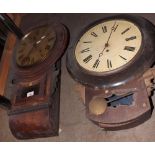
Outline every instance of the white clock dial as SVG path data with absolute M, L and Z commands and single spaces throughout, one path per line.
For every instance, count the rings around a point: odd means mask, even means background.
M 96 25 L 88 30 L 89 31 L 85 32 L 77 44 L 75 51 L 75 56 L 77 61 L 80 66 L 89 71 L 98 72 L 107 72 L 112 71 L 116 69 L 118 69 L 123 66 L 130 62 L 136 55 L 138 52 L 141 46 L 142 40 L 142 35 L 139 29 L 136 25 L 131 22 L 124 20 L 111 20 Z

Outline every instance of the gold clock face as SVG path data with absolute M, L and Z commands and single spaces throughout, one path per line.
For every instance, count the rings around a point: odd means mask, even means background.
M 16 52 L 16 63 L 21 67 L 29 67 L 42 62 L 49 56 L 50 52 L 54 45 L 56 40 L 56 34 L 52 27 L 48 26 L 44 26 L 37 28 L 33 30 L 29 33 L 24 36 L 21 41 Z
M 133 23 L 125 20 L 111 20 L 96 25 L 83 34 L 83 35 L 80 39 L 75 49 L 75 56 L 77 61 L 80 66 L 89 71 L 96 72 L 110 72 L 112 71 L 120 68 L 132 61 L 138 52 L 141 46 L 142 40 L 142 36 L 141 32 L 137 26 Z

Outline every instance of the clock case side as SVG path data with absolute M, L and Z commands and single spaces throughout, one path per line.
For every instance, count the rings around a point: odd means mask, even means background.
M 83 30 L 77 38 L 75 42 L 75 46 L 73 51 L 68 51 L 67 56 L 67 68 L 72 77 L 77 81 L 86 86 L 89 86 L 94 88 L 98 88 L 115 87 L 125 83 L 129 81 L 139 77 L 148 69 L 152 66 L 155 60 L 155 26 L 149 21 L 142 17 L 134 16 L 126 14 L 120 14 L 122 15 L 118 15 L 101 19 L 91 24 Z M 75 57 L 75 53 L 74 51 L 78 41 L 81 36 L 89 29 L 99 23 L 110 20 L 115 20 L 113 19 L 118 20 L 117 19 L 130 21 L 131 22 L 135 24 L 140 30 L 142 34 L 142 44 L 140 49 L 134 59 L 134 60 L 120 70 L 116 70 L 115 72 L 107 74 L 94 74 L 94 72 L 91 72 L 84 69 L 78 65 L 78 64 Z

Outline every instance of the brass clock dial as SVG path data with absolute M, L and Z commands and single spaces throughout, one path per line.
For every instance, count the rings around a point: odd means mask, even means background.
M 142 42 L 142 36 L 141 32 L 137 26 L 133 23 L 125 20 L 118 19 L 116 20 L 111 20 L 103 22 L 98 24 L 86 31 L 80 39 L 75 49 L 75 56 L 77 61 L 80 66 L 89 71 L 96 72 L 109 72 L 118 69 L 127 64 L 135 57 L 139 50 L 141 46 Z
M 49 56 L 51 50 L 54 46 L 56 41 L 56 34 L 54 30 L 49 26 L 44 26 L 37 28 L 33 30 L 24 36 L 21 41 L 16 52 L 16 62 L 18 66 L 23 67 L 29 67 L 42 62 Z

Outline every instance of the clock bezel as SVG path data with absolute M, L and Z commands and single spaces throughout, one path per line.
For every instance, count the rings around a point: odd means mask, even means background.
M 51 50 L 52 51 L 45 60 L 39 63 L 32 65 L 34 66 L 25 67 L 21 67 L 17 65 L 16 60 L 16 54 L 13 55 L 13 63 L 16 69 L 16 75 L 17 79 L 19 77 L 21 78 L 16 81 L 18 81 L 21 79 L 23 81 L 29 81 L 29 79 L 34 79 L 38 77 L 51 68 L 52 65 L 62 56 L 66 49 L 69 41 L 69 32 L 66 26 L 60 23 L 56 23 L 51 22 L 47 23 L 43 23 L 39 24 L 36 26 L 28 26 L 30 27 L 26 29 L 25 34 L 27 34 L 32 31 L 32 30 L 43 26 L 50 25 L 54 30 L 56 34 L 56 39 L 55 44 Z M 17 40 L 16 45 L 14 51 L 17 50 L 18 46 L 18 44 L 20 41 L 21 40 Z M 15 51 L 14 53 L 16 53 Z
M 122 20 L 127 21 L 133 24 L 137 27 L 141 34 L 142 39 L 141 40 L 141 44 L 139 49 L 135 56 L 129 61 L 124 65 L 122 65 L 119 67 L 115 69 L 108 71 L 101 72 L 93 71 L 88 70 L 83 67 L 78 63 L 75 55 L 76 54 L 74 54 L 74 55 L 77 65 L 82 68 L 84 72 L 89 74 L 92 75 L 102 76 L 116 73 L 117 72 L 122 70 L 123 69 L 127 68 L 128 66 L 129 65 L 134 61 L 140 52 L 143 47 L 143 35 L 142 31 L 138 25 L 128 20 L 122 19 L 116 19 L 118 20 Z M 74 50 L 75 48 L 74 52 L 75 53 L 77 45 L 78 45 L 79 42 L 81 38 L 81 36 L 82 38 L 84 34 L 92 28 L 98 25 L 103 23 L 106 22 L 114 20 L 115 19 L 110 19 L 106 20 L 103 20 L 103 22 L 102 21 L 98 21 L 87 27 L 86 27 L 84 31 L 83 30 L 79 36 L 79 40 L 77 41 Z
M 127 14 L 120 14 L 122 15 L 117 15 L 101 19 L 94 22 L 85 27 L 79 34 L 74 42 L 74 46 L 72 51 L 68 51 L 66 60 L 67 62 L 67 67 L 68 71 L 73 78 L 78 82 L 86 86 L 89 86 L 95 88 L 100 88 L 115 87 L 124 84 L 132 79 L 140 77 L 147 69 L 151 67 L 155 59 L 155 54 L 153 49 L 155 49 L 155 45 L 152 43 L 155 42 L 155 27 L 151 22 L 146 19 L 142 17 L 129 15 Z M 83 69 L 78 63 L 75 56 L 75 49 L 78 42 L 81 37 L 87 30 L 96 25 L 105 21 L 112 20 L 116 19 L 115 20 L 121 19 L 119 20 L 125 20 L 131 22 L 137 26 L 141 32 L 142 36 L 142 42 L 141 47 L 138 52 L 132 60 L 126 64 L 127 66 L 124 65 L 121 69 L 110 72 L 107 74 L 103 73 L 105 74 L 96 73 Z M 146 51 L 146 46 L 148 47 Z M 150 58 L 147 60 L 148 56 Z M 136 67 L 133 66 L 135 65 Z
M 17 51 L 15 51 L 16 66 L 18 66 L 18 68 L 23 68 L 24 69 L 34 67 L 40 64 L 47 59 L 50 55 L 50 52 L 47 57 L 42 61 L 41 60 L 36 62 L 36 63 L 29 65 L 27 65 L 23 66 L 25 65 L 22 66 L 17 63 L 17 56 L 16 58 Z M 18 45 L 21 44 L 21 43 L 25 36 L 30 34 L 33 33 L 34 30 L 44 27 L 48 27 L 51 28 L 49 27 L 53 28 L 53 26 L 47 25 L 48 24 L 40 26 L 39 26 L 35 28 L 34 28 L 26 33 L 23 38 L 19 41 L 17 46 L 16 49 L 18 49 Z M 55 41 L 53 46 L 49 51 L 49 52 L 52 51 L 53 47 L 54 48 L 56 40 Z M 54 29 L 55 36 L 56 34 L 55 38 L 57 39 L 57 36 L 55 31 Z

